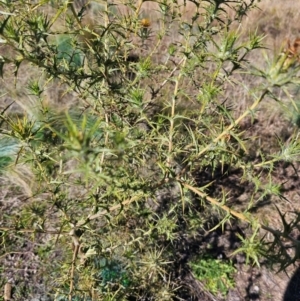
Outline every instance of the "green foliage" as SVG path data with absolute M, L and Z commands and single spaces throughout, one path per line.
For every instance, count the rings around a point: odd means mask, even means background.
M 83 66 L 83 54 L 82 52 L 75 43 L 70 36 L 69 36 L 62 35 L 57 37 L 57 54 L 55 57 L 55 64 L 62 66 L 62 68 L 67 69 L 76 70 Z
M 17 140 L 6 137 L 2 137 L 1 139 L 0 137 L 0 170 L 2 171 L 12 163 L 18 151 L 19 147 L 18 142 Z
M 229 290 L 233 288 L 235 283 L 234 282 L 234 274 L 236 270 L 231 262 L 228 262 L 206 256 L 206 257 L 197 260 L 190 263 L 192 271 L 197 279 L 203 283 L 206 289 L 210 292 L 215 295 L 221 294 L 222 296 L 226 296 Z
M 16 96 L 17 111 L 5 110 L 0 114 L 0 164 L 4 179 L 12 181 L 11 192 L 21 199 L 17 206 L 7 207 L 0 219 L 0 230 L 4 233 L 0 258 L 22 251 L 22 246 L 32 245 L 33 251 L 38 257 L 42 279 L 48 285 L 45 293 L 55 300 L 185 300 L 192 294 L 183 279 L 190 265 L 195 275 L 211 292 L 225 295 L 229 287 L 233 287 L 233 265 L 205 256 L 195 262 L 190 258 L 199 258 L 200 248 L 192 248 L 210 231 L 231 223 L 248 223 L 250 230 L 239 236 L 239 246 L 231 253 L 244 252 L 249 263 L 259 264 L 262 256 L 274 262 L 278 249 L 281 253 L 276 263 L 284 267 L 294 262 L 284 250 L 283 239 L 291 241 L 297 253 L 298 244 L 290 235 L 297 225 L 288 221 L 283 213 L 279 212 L 283 230 L 276 230 L 260 221 L 254 213 L 255 206 L 268 197 L 283 198 L 282 189 L 272 176 L 282 161 L 289 165 L 298 161 L 300 151 L 298 130 L 284 143 L 279 141 L 277 151 L 262 152 L 253 160 L 249 159 L 249 139 L 240 125 L 242 121 L 255 115 L 264 101 L 294 105 L 291 92 L 299 86 L 297 63 L 286 66 L 282 54 L 272 62 L 268 57 L 266 69 L 252 68 L 251 54 L 262 47 L 263 38 L 254 33 L 242 39 L 235 27 L 254 5 L 254 1 L 194 1 L 191 16 L 185 18 L 186 1 L 164 1 L 159 4 L 158 18 L 146 17 L 142 10 L 143 2 L 128 1 L 124 11 L 107 2 L 102 2 L 96 18 L 90 17 L 87 7 L 78 10 L 72 1 L 1 1 L 0 36 L 9 54 L 2 54 L 1 73 L 5 79 L 9 67 L 16 78 L 21 76 L 20 69 L 25 67 L 30 75 L 24 87 L 28 97 Z M 237 186 L 249 185 L 249 199 L 240 209 L 228 201 L 237 198 L 230 186 L 225 189 L 220 179 L 231 181 L 234 172 Z M 243 112 L 234 112 L 234 103 L 229 103 L 226 94 L 229 82 L 233 89 L 242 89 L 250 103 Z M 51 86 L 63 90 L 67 105 L 47 94 Z M 252 85 L 247 77 L 260 80 L 260 85 Z M 265 232 L 273 234 L 273 240 L 266 240 Z M 22 298 L 30 300 L 29 293 L 24 291 Z
M 130 281 L 129 277 L 124 269 L 122 268 L 121 263 L 119 263 L 115 261 L 108 261 L 104 259 L 102 259 L 100 265 L 100 272 L 97 277 L 101 280 L 100 285 L 105 288 L 107 285 L 112 284 L 118 283 L 126 288 L 130 285 Z

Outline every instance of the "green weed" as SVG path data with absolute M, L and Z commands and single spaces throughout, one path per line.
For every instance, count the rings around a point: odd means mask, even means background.
M 206 289 L 210 292 L 215 295 L 221 294 L 223 297 L 227 295 L 228 291 L 233 288 L 235 284 L 234 277 L 236 270 L 231 261 L 226 262 L 219 259 L 215 259 L 210 257 L 205 257 L 194 261 L 193 260 L 190 264 L 192 271 L 197 279 L 203 283 Z

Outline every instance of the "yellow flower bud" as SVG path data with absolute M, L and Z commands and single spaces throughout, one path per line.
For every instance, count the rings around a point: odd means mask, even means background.
M 143 18 L 140 23 L 141 23 L 142 27 L 146 28 L 150 27 L 151 23 L 149 19 L 147 18 Z

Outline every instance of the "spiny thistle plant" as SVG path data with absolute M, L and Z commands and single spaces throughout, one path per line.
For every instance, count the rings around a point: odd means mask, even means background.
M 299 64 L 283 65 L 279 58 L 262 69 L 252 67 L 251 54 L 263 47 L 263 38 L 254 32 L 242 41 L 237 28 L 245 15 L 255 7 L 255 1 L 210 0 L 206 1 L 141 1 L 76 3 L 72 1 L 1 1 L 0 23 L 1 51 L 0 70 L 4 81 L 13 74 L 16 85 L 3 90 L 21 89 L 24 93 L 14 93 L 11 104 L 3 105 L 0 117 L 0 150 L 1 184 L 9 190 L 2 195 L 0 224 L 2 272 L 0 284 L 11 282 L 15 288 L 14 300 L 29 300 L 38 293 L 52 300 L 186 300 L 198 294 L 183 281 L 188 270 L 197 272 L 190 263 L 195 257 L 204 258 L 208 250 L 201 247 L 206 233 L 233 223 L 248 224 L 250 229 L 239 236 L 239 247 L 231 253 L 243 252 L 249 263 L 260 264 L 262 256 L 284 268 L 299 259 L 299 241 L 291 236 L 300 218 L 296 211 L 292 221 L 279 210 L 282 226 L 278 230 L 258 219 L 252 210 L 264 196 L 283 198 L 280 188 L 273 180 L 273 172 L 282 162 L 293 165 L 300 158 L 299 130 L 285 143 L 279 142 L 281 150 L 275 153 L 260 153 L 255 160 L 249 160 L 246 136 L 239 124 L 255 115 L 261 103 L 272 100 L 284 104 L 294 101 L 290 92 L 299 87 Z M 253 190 L 243 208 L 237 209 L 231 201 L 232 195 L 218 187 L 218 178 L 229 176 L 234 171 L 240 175 L 239 185 L 249 185 Z M 5 261 L 31 251 L 38 266 L 33 274 L 25 277 L 6 266 Z M 238 117 L 225 98 L 225 87 L 229 82 L 232 89 L 244 87 L 250 104 Z M 64 104 L 50 97 L 50 85 L 63 90 Z M 242 77 L 246 74 L 261 80 L 260 86 L 252 85 Z M 295 251 L 293 256 L 287 251 L 285 241 L 289 241 Z M 153 5 L 156 13 L 147 15 L 146 4 Z

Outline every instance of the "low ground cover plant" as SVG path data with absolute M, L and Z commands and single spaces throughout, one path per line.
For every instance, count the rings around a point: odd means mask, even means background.
M 193 274 L 195 281 L 202 281 L 211 293 L 223 297 L 233 285 L 233 263 L 216 258 L 214 247 L 209 247 L 206 240 L 209 234 L 237 224 L 240 230 L 235 236 L 236 244 L 230 255 L 244 254 L 247 263 L 259 265 L 264 261 L 283 269 L 298 260 L 299 244 L 294 234 L 300 218 L 296 211 L 292 219 L 278 209 L 281 228 L 276 228 L 253 214 L 260 202 L 270 198 L 285 199 L 281 187 L 272 176 L 282 164 L 294 166 L 300 158 L 299 130 L 296 123 L 292 134 L 285 142 L 278 137 L 276 146 L 251 154 L 251 141 L 258 141 L 243 126 L 247 120 L 252 125 L 262 102 L 278 103 L 288 112 L 300 110 L 293 93 L 299 88 L 299 67 L 298 54 L 282 49 L 273 58 L 267 57 L 265 66 L 256 66 L 251 61 L 252 52 L 264 49 L 262 36 L 250 31 L 247 38 L 240 39 L 239 25 L 244 16 L 256 5 L 255 1 L 152 1 L 155 13 L 148 17 L 144 2 L 129 1 L 125 3 L 53 1 L 1 1 L 0 41 L 2 45 L 0 71 L 4 80 L 14 74 L 16 89 L 21 85 L 23 95 L 15 95 L 12 102 L 3 106 L 0 116 L 0 151 L 1 183 L 6 196 L 1 200 L 2 214 L 0 220 L 1 260 L 14 261 L 14 267 L 4 264 L 0 284 L 12 283 L 14 300 L 29 300 L 39 293 L 46 300 L 198 300 L 202 293 L 186 284 L 186 275 Z M 233 192 L 224 188 L 221 179 L 232 181 L 231 175 L 238 175 L 235 186 L 248 186 L 250 191 L 244 205 L 236 206 Z M 227 86 L 243 88 L 248 103 L 247 108 L 236 116 L 233 99 L 226 99 Z M 216 285 L 211 285 L 217 273 L 224 275 Z M 59 98 L 53 99 L 53 88 L 62 92 Z M 24 269 L 24 259 L 29 265 Z
M 235 268 L 233 267 L 232 262 L 222 262 L 222 260 L 208 257 L 204 258 L 200 258 L 196 261 L 191 263 L 191 267 L 197 279 L 199 279 L 204 285 L 206 289 L 210 292 L 216 294 L 214 295 L 220 294 L 226 296 L 228 292 L 234 285 L 234 281 L 233 276 L 235 272 Z

